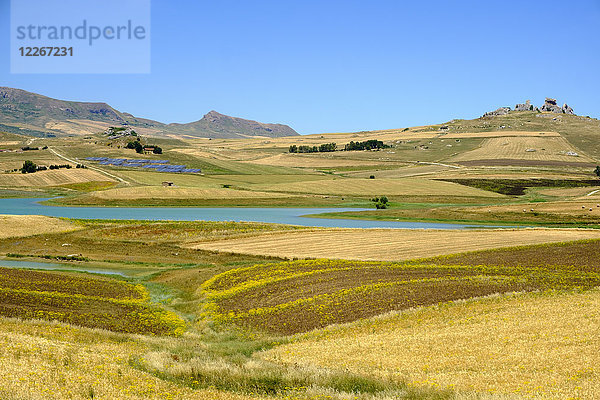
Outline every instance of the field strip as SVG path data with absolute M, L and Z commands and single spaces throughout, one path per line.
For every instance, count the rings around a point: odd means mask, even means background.
M 77 183 L 84 183 L 94 181 L 106 181 L 109 179 L 100 173 L 87 168 L 81 169 L 72 168 L 70 169 L 61 169 L 41 171 L 34 173 L 26 174 L 16 173 L 0 174 L 0 186 L 8 188 L 25 187 L 39 187 L 56 186 Z
M 558 137 L 561 135 L 557 132 L 547 131 L 511 131 L 501 130 L 503 131 L 481 132 L 452 132 L 448 133 L 443 136 L 445 138 L 477 138 L 500 137 Z
M 192 244 L 187 246 L 197 249 L 257 255 L 263 255 L 292 258 L 325 258 L 372 261 L 394 261 L 471 251 L 504 247 L 600 238 L 600 230 L 531 228 L 527 229 L 461 230 L 416 230 L 394 229 L 343 229 L 305 230 L 297 232 L 271 233 L 251 237 Z
M 221 199 L 244 198 L 287 198 L 291 195 L 273 192 L 264 192 L 218 188 L 171 187 L 155 186 L 145 186 L 143 187 L 128 187 L 104 190 L 90 193 L 89 196 L 97 199 L 110 200 L 149 199 L 185 199 L 189 198 L 196 199 Z
M 590 158 L 580 153 L 582 152 L 575 148 L 562 137 L 492 137 L 484 140 L 478 148 L 462 153 L 450 159 L 451 162 L 482 160 L 505 159 L 525 160 L 548 161 L 581 162 L 593 162 Z
M 94 170 L 112 178 L 117 180 L 122 183 L 129 184 L 129 182 L 125 180 L 120 177 L 110 173 L 102 169 L 95 167 L 87 165 L 85 166 L 89 169 L 90 169 Z M 49 148 L 49 150 L 57 156 L 67 161 L 75 164 L 79 164 L 79 162 L 75 160 L 69 158 L 60 154 L 55 150 L 53 148 Z
M 76 225 L 61 219 L 43 216 L 31 215 L 0 215 L 0 239 L 15 237 L 21 237 L 39 234 L 66 232 L 81 229 Z

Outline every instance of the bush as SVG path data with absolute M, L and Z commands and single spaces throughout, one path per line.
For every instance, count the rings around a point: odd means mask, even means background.
M 369 179 L 375 179 L 375 176 L 374 175 L 370 175 Z
M 389 201 L 387 197 L 386 196 L 382 196 L 380 197 L 375 197 L 370 200 L 373 202 L 374 202 L 377 209 L 386 209 L 388 205 Z

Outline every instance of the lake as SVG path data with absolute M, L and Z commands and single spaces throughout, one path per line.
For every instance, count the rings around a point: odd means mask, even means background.
M 75 207 L 50 206 L 39 204 L 45 198 L 8 198 L 0 200 L 0 214 L 23 215 L 40 215 L 81 219 L 120 219 L 143 220 L 169 220 L 192 221 L 196 220 L 219 221 L 247 221 L 286 224 L 314 227 L 361 228 L 440 229 L 461 229 L 475 227 L 483 227 L 480 225 L 453 224 L 418 222 L 339 219 L 315 218 L 308 218 L 303 215 L 331 212 L 360 211 L 366 210 L 359 208 L 243 208 L 239 207 L 217 208 L 183 207 Z
M 66 270 L 80 272 L 84 272 L 100 274 L 104 274 L 125 276 L 125 273 L 109 270 L 95 269 L 91 269 L 68 264 L 48 263 L 26 261 L 0 260 L 0 268 L 23 268 L 27 269 L 50 270 Z

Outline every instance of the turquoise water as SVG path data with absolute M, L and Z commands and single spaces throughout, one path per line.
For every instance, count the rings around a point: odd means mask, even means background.
M 196 220 L 219 221 L 248 221 L 285 224 L 316 227 L 359 228 L 392 228 L 415 229 L 460 229 L 472 227 L 482 227 L 475 225 L 416 222 L 314 218 L 301 217 L 304 215 L 331 212 L 354 211 L 361 211 L 366 209 L 354 208 L 215 208 L 171 207 L 166 208 L 154 207 L 71 207 L 49 206 L 38 203 L 48 199 L 32 198 L 8 198 L 0 200 L 0 214 L 25 215 L 40 215 L 84 219 L 123 219 L 146 220 L 177 220 L 192 221 Z
M 5 268 L 21 268 L 28 269 L 51 270 L 68 270 L 72 271 L 93 273 L 126 276 L 123 273 L 109 270 L 96 269 L 92 269 L 80 267 L 76 265 L 52 263 L 47 263 L 26 261 L 0 260 L 0 267 Z

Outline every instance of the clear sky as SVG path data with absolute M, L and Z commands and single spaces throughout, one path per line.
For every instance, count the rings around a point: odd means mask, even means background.
M 395 128 L 441 122 L 456 118 L 475 118 L 489 110 L 530 99 L 539 106 L 547 95 L 571 105 L 578 114 L 600 117 L 600 0 L 499 2 L 481 1 L 375 1 L 332 0 L 270 1 L 218 1 L 152 0 L 151 49 L 151 74 L 11 74 L 9 62 L 9 0 L 0 0 L 0 86 L 15 87 L 66 100 L 103 101 L 122 111 L 164 122 L 192 122 L 213 109 L 225 114 L 262 121 L 289 124 L 301 134 Z

